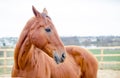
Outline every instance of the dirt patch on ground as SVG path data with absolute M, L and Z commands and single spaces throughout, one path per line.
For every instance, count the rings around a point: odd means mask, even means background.
M 120 70 L 98 70 L 98 77 L 96 78 L 120 78 Z M 3 74 L 5 75 L 0 75 L 0 78 L 11 78 L 10 75 L 11 74 Z
M 120 78 L 120 70 L 99 70 L 98 73 L 98 78 Z

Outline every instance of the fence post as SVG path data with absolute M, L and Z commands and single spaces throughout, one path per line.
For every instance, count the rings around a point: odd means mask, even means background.
M 103 63 L 102 63 L 104 56 L 104 50 L 105 49 L 101 48 L 101 59 L 100 57 L 101 65 L 101 69 L 105 68 L 104 67 Z
M 4 73 L 6 73 L 6 72 L 7 67 L 6 69 L 7 65 L 6 67 L 7 63 L 7 52 L 8 51 L 4 50 Z

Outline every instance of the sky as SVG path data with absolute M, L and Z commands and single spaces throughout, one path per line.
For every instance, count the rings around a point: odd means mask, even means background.
M 19 37 L 19 36 L 27 21 L 32 17 L 33 17 L 32 6 L 33 4 L 39 12 L 42 12 L 43 8 L 47 8 L 48 14 L 51 17 L 54 24 L 56 28 L 59 35 L 60 36 L 106 36 L 110 35 L 115 36 L 120 36 L 120 0 L 0 0 L 0 37 Z

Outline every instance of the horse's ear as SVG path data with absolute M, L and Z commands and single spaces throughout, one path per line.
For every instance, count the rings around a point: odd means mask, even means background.
M 44 12 L 47 16 L 48 14 L 48 12 L 46 8 L 44 8 L 43 10 L 43 14 Z
M 32 8 L 33 12 L 36 17 L 40 17 L 41 16 L 39 10 L 38 12 L 34 6 L 32 6 Z

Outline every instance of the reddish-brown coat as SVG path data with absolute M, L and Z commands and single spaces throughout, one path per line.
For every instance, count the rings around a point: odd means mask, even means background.
M 98 63 L 96 59 L 90 52 L 83 48 L 81 48 L 77 46 L 67 46 L 65 47 L 57 34 L 57 32 L 49 18 L 45 18 L 41 17 L 41 14 L 34 8 L 33 12 L 35 16 L 36 17 L 31 18 L 27 23 L 21 34 L 15 49 L 14 54 L 14 63 L 11 75 L 13 77 L 33 78 L 97 78 Z M 66 53 L 66 57 L 64 61 L 65 62 L 59 63 L 61 64 L 56 64 L 55 60 L 53 58 L 52 52 L 55 50 L 60 54 L 64 52 Z M 51 26 L 53 33 L 52 32 L 53 37 L 51 36 L 45 37 L 47 36 L 44 30 L 44 28 L 39 29 L 39 26 Z M 47 12 L 44 8 L 45 12 L 43 12 L 43 13 Z M 39 32 L 36 30 L 40 30 Z M 50 34 L 49 32 L 48 36 Z M 45 21 L 42 21 L 43 20 Z

